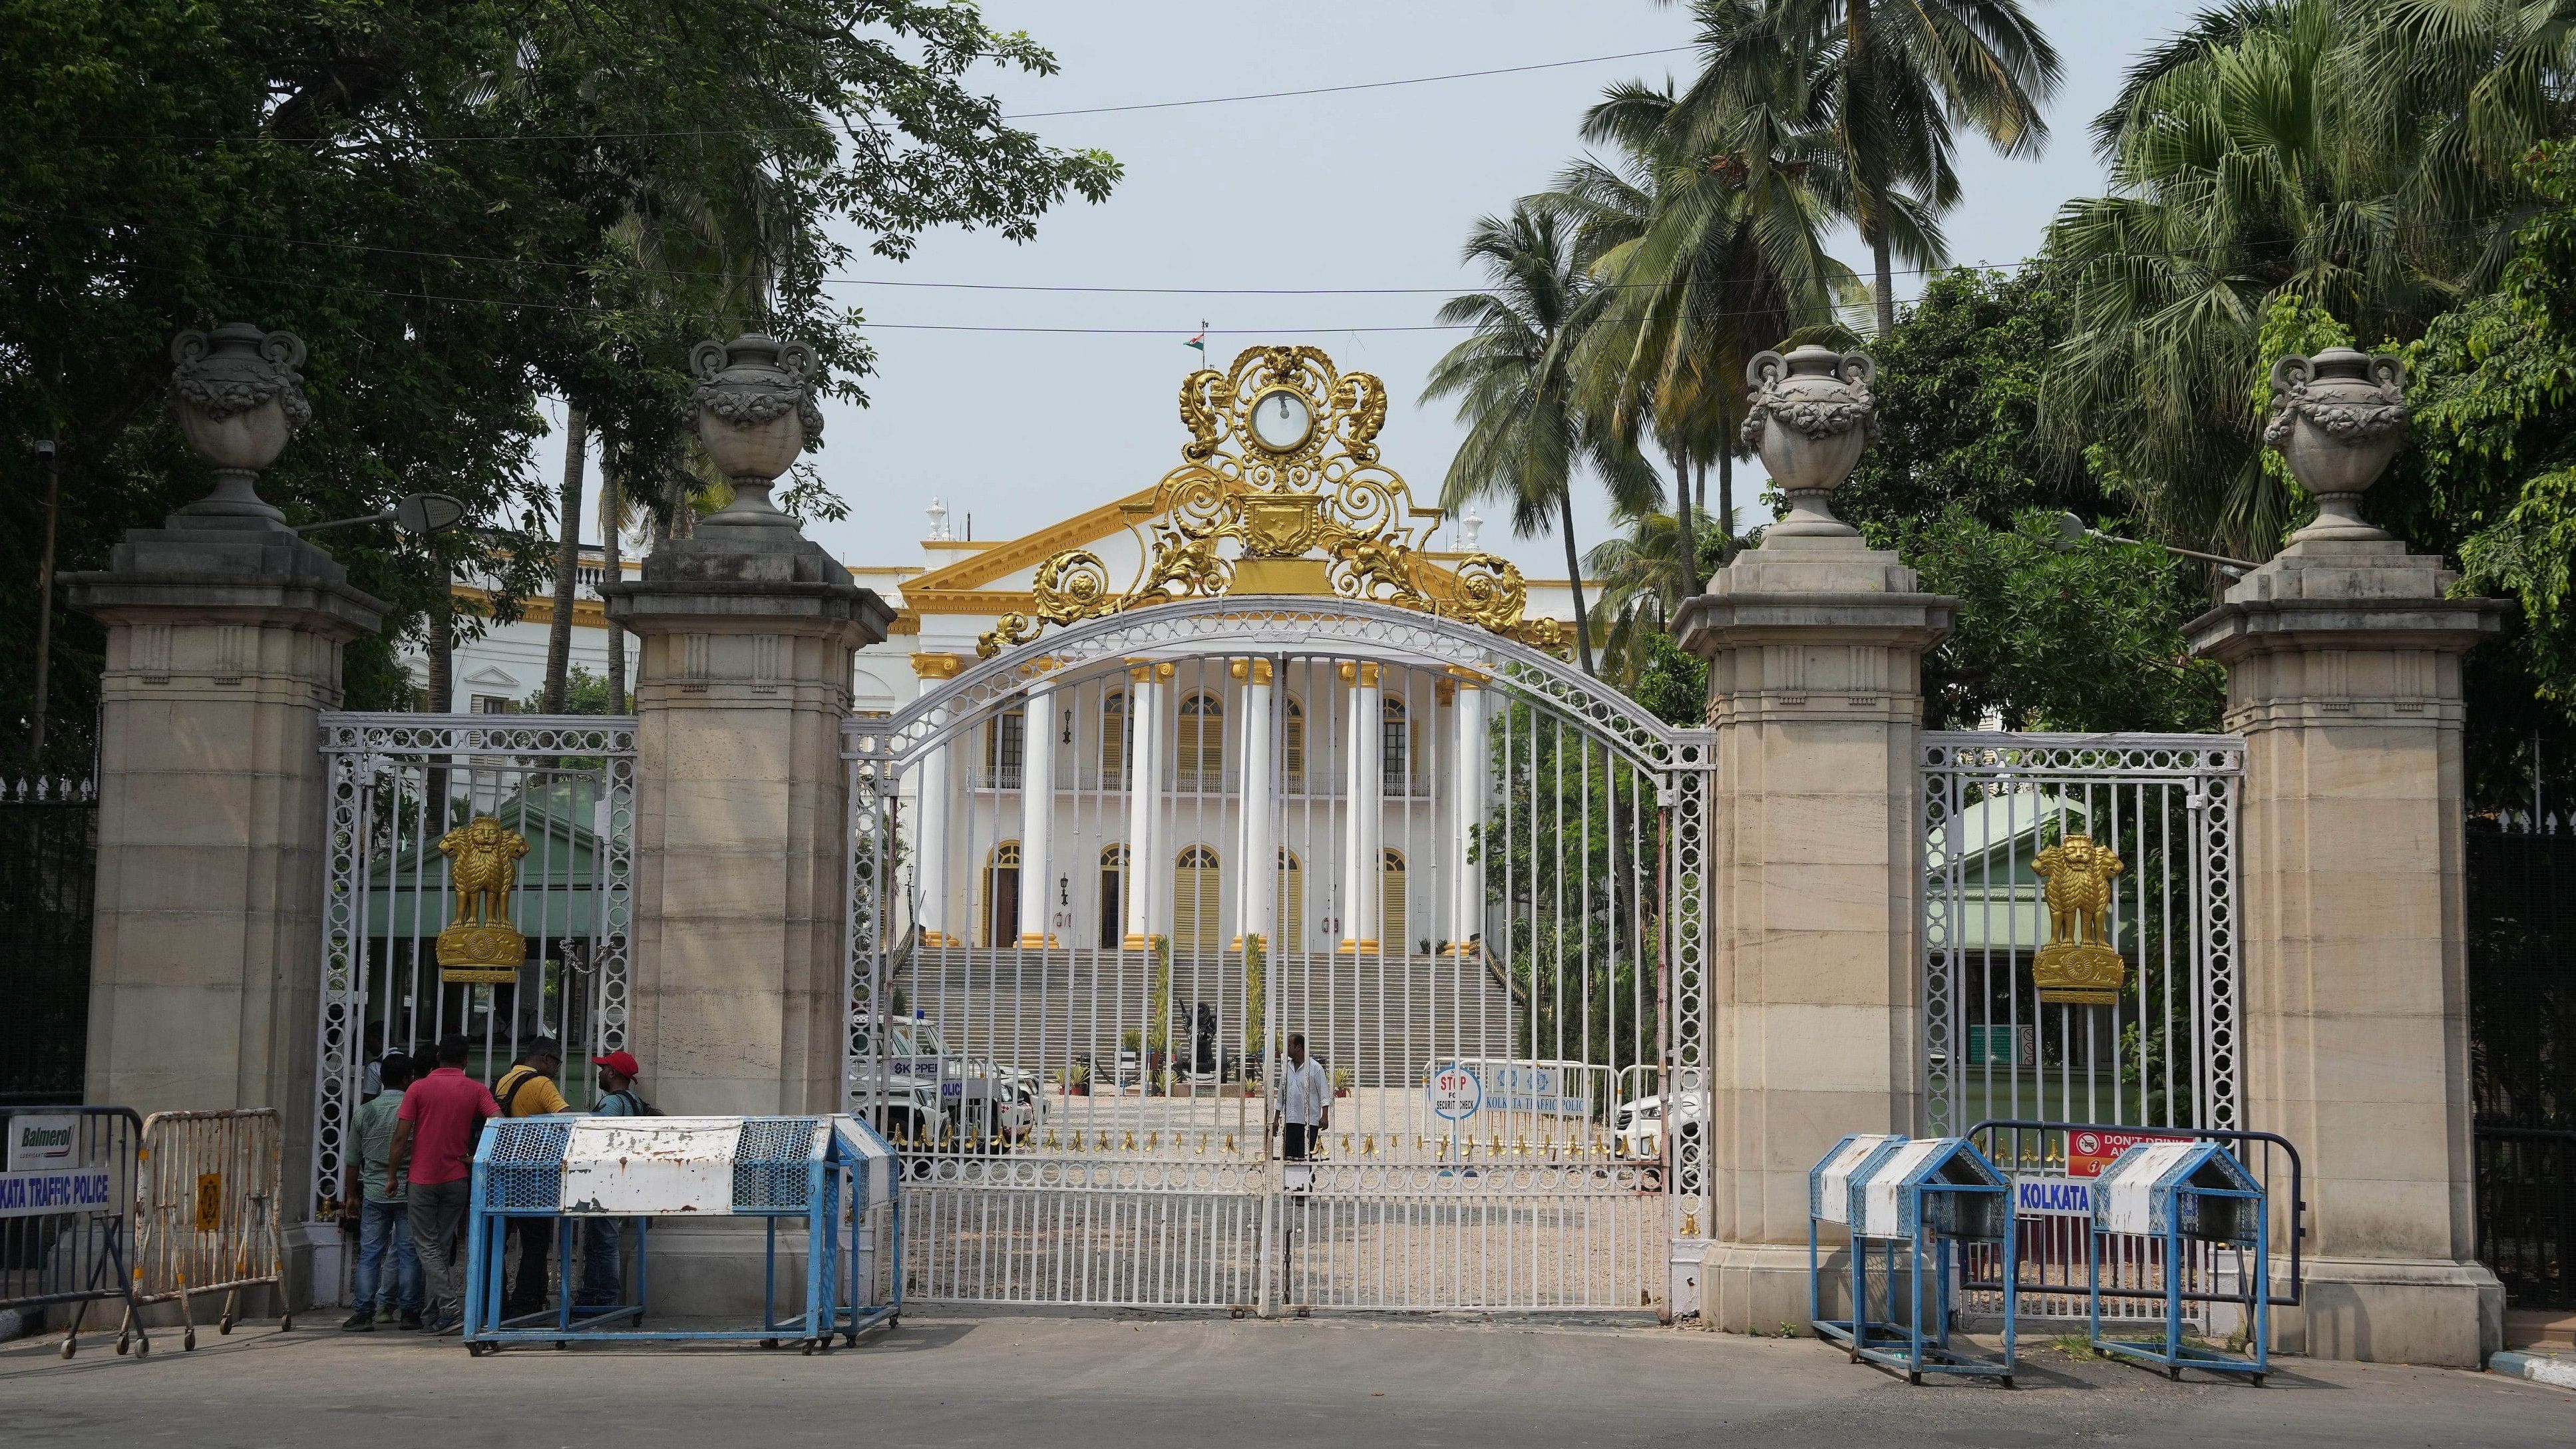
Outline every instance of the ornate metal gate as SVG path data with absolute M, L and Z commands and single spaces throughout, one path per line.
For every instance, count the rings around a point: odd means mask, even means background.
M 2085 1179 L 2137 1135 L 2241 1127 L 2236 809 L 2245 745 L 2238 736 L 1927 732 L 1923 737 L 1926 1132 L 1959 1135 L 1983 1120 L 2136 1128 L 2129 1134 L 2059 1126 L 1998 1129 L 1980 1139 L 2015 1174 Z M 2024 1312 L 2081 1314 L 2087 1224 L 2053 1217 L 2022 1226 Z M 2113 1238 L 2106 1268 L 2115 1287 L 2161 1283 L 2154 1243 Z M 2221 1280 L 2234 1262 L 2213 1254 L 2178 1268 L 2197 1292 Z M 1970 1254 L 1969 1280 L 1989 1282 L 2001 1265 L 1994 1253 Z M 2160 1303 L 2114 1298 L 2110 1313 L 2161 1313 Z
M 1651 1309 L 1661 1298 L 1675 1186 L 1698 1191 L 1703 1148 L 1695 1133 L 1664 1136 L 1662 1104 L 1695 1090 L 1703 913 L 1670 864 L 1699 857 L 1706 807 L 1706 736 L 1671 729 L 1547 655 L 1486 630 L 1397 608 L 1337 599 L 1182 600 L 1086 623 L 972 669 L 895 716 L 848 723 L 854 851 L 849 1079 L 854 1104 L 912 1145 L 913 1293 L 929 1299 L 1227 1307 Z M 1269 1111 L 1292 1033 L 1328 1071 L 1337 1095 L 1315 1160 L 1284 1163 Z
M 345 1126 L 377 1049 L 428 1052 L 446 1034 L 466 1034 L 475 1045 L 469 1072 L 494 1081 L 528 1037 L 551 1035 L 562 1041 L 565 1094 L 583 1103 L 590 1059 L 626 1043 L 636 724 L 631 717 L 334 713 L 321 720 L 330 791 L 315 1111 L 315 1217 L 326 1218 L 343 1189 Z M 456 925 L 454 867 L 441 839 L 487 816 L 525 851 L 512 853 L 505 914 L 525 961 L 510 967 L 442 968 L 439 937 Z

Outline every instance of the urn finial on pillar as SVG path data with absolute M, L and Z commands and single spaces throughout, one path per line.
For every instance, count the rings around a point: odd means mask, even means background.
M 708 454 L 731 483 L 734 497 L 726 507 L 703 521 L 702 527 L 796 530 L 795 520 L 774 507 L 770 489 L 823 428 L 823 418 L 812 396 L 819 365 L 808 345 L 748 332 L 725 344 L 710 340 L 699 343 L 691 355 L 692 370 L 700 380 L 688 402 L 691 419 Z
M 2311 356 L 2285 355 L 2271 369 L 2273 406 L 2263 439 L 2281 453 L 2298 482 L 2318 501 L 2318 516 L 2294 535 L 2292 540 L 2385 540 L 2391 536 L 2357 516 L 2358 497 L 2376 481 L 2407 439 L 2408 412 L 2404 397 L 2405 371 L 2398 358 L 2337 346 Z
M 191 446 L 214 466 L 216 485 L 211 494 L 179 510 L 183 515 L 249 517 L 283 525 L 284 514 L 256 496 L 256 476 L 276 460 L 292 433 L 313 417 L 297 370 L 307 357 L 306 345 L 290 331 L 266 331 L 251 323 L 232 323 L 208 333 L 182 330 L 172 343 L 171 411 Z
M 1758 450 L 1770 475 L 1790 504 L 1790 514 L 1765 532 L 1769 537 L 1857 537 L 1856 530 L 1832 515 L 1827 495 L 1848 477 L 1866 446 L 1878 436 L 1874 398 L 1875 362 L 1864 352 L 1839 353 L 1809 344 L 1785 355 L 1767 350 L 1752 357 L 1745 370 L 1751 401 L 1741 436 Z

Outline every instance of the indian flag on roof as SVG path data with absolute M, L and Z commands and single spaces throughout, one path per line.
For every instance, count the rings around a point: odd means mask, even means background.
M 1206 340 L 1209 323 L 1203 319 L 1198 333 L 1186 340 L 1185 345 L 1200 351 L 1203 363 L 1206 355 Z

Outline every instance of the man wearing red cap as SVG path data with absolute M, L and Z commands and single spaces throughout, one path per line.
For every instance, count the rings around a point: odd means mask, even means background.
M 585 1220 L 581 1289 L 575 1302 L 583 1306 L 605 1306 L 618 1302 L 621 1277 L 621 1219 L 594 1217 Z M 659 1115 L 633 1088 L 641 1066 L 630 1052 L 620 1050 L 592 1058 L 602 1095 L 592 1112 L 600 1116 L 636 1116 Z

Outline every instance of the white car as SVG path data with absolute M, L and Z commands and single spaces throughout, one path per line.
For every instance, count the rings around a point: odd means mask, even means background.
M 1663 1155 L 1665 1102 L 1661 1095 L 1650 1095 L 1621 1104 L 1613 1121 L 1616 1147 L 1621 1156 L 1638 1160 L 1660 1160 Z M 1696 1137 L 1705 1114 L 1698 1098 L 1678 1098 L 1674 1114 L 1684 1138 Z
M 860 1022 L 855 1043 L 861 1077 L 866 1075 L 871 1046 L 881 1047 L 895 1106 L 900 1113 L 906 1093 L 926 1090 L 936 1095 L 937 1115 L 917 1114 L 914 1121 L 933 1140 L 947 1140 L 955 1133 L 970 1142 L 1002 1146 L 1026 1140 L 1036 1130 L 1043 1112 L 1043 1095 L 1038 1075 L 984 1058 L 968 1058 L 951 1051 L 938 1027 L 918 1012 L 913 1017 L 878 1017 Z M 853 1083 L 862 1104 L 870 1100 L 870 1082 Z M 885 1029 L 882 1043 L 874 1040 L 872 1027 Z

